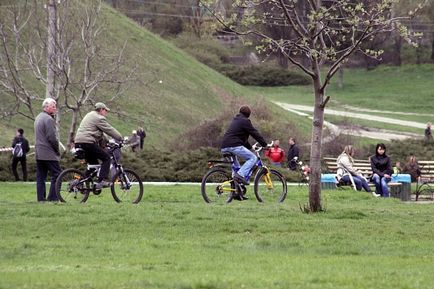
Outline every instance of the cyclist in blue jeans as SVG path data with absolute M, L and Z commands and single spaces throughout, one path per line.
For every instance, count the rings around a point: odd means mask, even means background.
M 244 159 L 245 163 L 241 166 L 239 170 L 233 177 L 238 182 L 248 185 L 249 181 L 245 178 L 254 166 L 257 160 L 257 158 L 251 150 L 252 147 L 248 141 L 249 136 L 252 136 L 261 146 L 266 147 L 267 143 L 258 131 L 253 126 L 249 118 L 251 111 L 250 106 L 242 106 L 239 111 L 239 113 L 235 116 L 224 135 L 221 147 L 221 153 L 229 152 Z M 238 160 L 239 159 L 235 158 L 236 165 L 240 166 Z

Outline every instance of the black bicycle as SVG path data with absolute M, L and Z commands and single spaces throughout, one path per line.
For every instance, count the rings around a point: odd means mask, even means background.
M 93 181 L 97 179 L 101 168 L 100 164 L 95 165 L 87 164 L 87 168 L 85 172 L 73 168 L 69 168 L 62 171 L 58 177 L 56 183 L 56 192 L 58 197 L 61 202 L 74 202 L 83 203 L 88 200 L 90 193 L 98 195 L 102 192 L 96 189 Z M 123 143 L 110 142 L 108 145 L 108 151 L 111 157 L 112 165 L 111 169 L 114 173 L 112 177 L 111 194 L 116 202 L 128 202 L 136 204 L 140 202 L 143 196 L 143 183 L 137 173 L 129 169 L 124 169 L 118 161 Z M 74 153 L 76 159 L 84 160 L 84 150 L 78 147 Z
M 236 156 L 230 153 L 223 153 L 224 160 L 210 160 L 208 163 L 210 169 L 203 177 L 201 185 L 201 194 L 206 203 L 211 203 L 224 202 L 229 203 L 234 199 L 243 200 L 247 189 L 243 184 L 237 182 L 232 175 L 240 169 L 235 165 L 234 160 Z M 285 177 L 278 171 L 267 167 L 263 164 L 259 153 L 263 148 L 256 146 L 255 153 L 258 159 L 255 165 L 249 173 L 247 179 L 254 173 L 256 173 L 254 179 L 254 191 L 256 198 L 259 202 L 283 202 L 287 194 L 287 185 Z

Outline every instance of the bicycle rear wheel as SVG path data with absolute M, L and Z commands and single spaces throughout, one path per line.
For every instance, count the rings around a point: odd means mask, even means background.
M 58 198 L 61 202 L 78 203 L 83 203 L 87 201 L 92 185 L 92 181 L 82 182 L 82 180 L 84 177 L 83 173 L 76 169 L 67 169 L 61 172 L 56 181 L 56 193 Z
M 123 172 L 119 171 L 116 173 L 112 180 L 113 183 L 111 187 L 111 192 L 113 197 L 116 202 L 127 202 L 136 204 L 140 202 L 142 198 L 144 189 L 142 181 L 138 175 L 133 171 L 128 169 L 124 169 Z
M 235 194 L 235 188 L 234 183 L 231 176 L 228 172 L 221 168 L 213 168 L 206 173 L 202 180 L 201 187 L 201 193 L 204 200 L 208 203 L 227 203 L 231 202 Z
M 287 193 L 287 186 L 286 181 L 283 175 L 274 169 L 270 169 L 262 168 L 256 175 L 254 181 L 254 190 L 256 198 L 260 202 L 282 202 L 285 200 Z

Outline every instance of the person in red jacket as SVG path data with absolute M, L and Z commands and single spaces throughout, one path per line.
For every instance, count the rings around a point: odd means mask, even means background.
M 280 143 L 281 142 L 277 139 L 273 141 L 273 146 L 269 149 L 265 151 L 265 155 L 270 161 L 272 165 L 281 167 L 281 163 L 284 159 L 285 157 L 285 153 L 283 149 L 279 147 Z

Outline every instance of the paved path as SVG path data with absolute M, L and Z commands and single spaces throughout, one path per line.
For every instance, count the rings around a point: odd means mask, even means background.
M 351 128 L 341 127 L 325 121 L 324 124 L 330 131 L 330 136 L 324 139 L 325 142 L 330 141 L 340 134 L 345 134 L 377 139 L 388 140 L 398 139 L 401 140 L 411 138 L 418 138 L 423 137 L 419 134 L 372 128 Z M 377 116 L 369 114 L 351 112 L 350 110 L 342 111 L 326 108 L 325 114 L 355 118 L 373 121 L 423 129 L 426 128 L 426 124 L 412 121 L 401 120 L 388 117 Z M 308 117 L 312 119 L 313 107 L 302 105 L 297 105 L 279 102 L 273 102 L 288 111 L 295 113 L 299 115 Z M 357 111 L 380 112 L 373 110 L 367 110 L 356 108 Z M 406 114 L 408 113 L 403 113 L 395 112 L 395 114 Z

